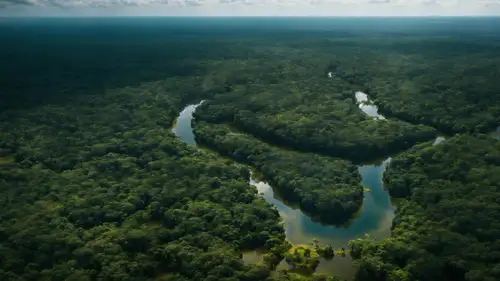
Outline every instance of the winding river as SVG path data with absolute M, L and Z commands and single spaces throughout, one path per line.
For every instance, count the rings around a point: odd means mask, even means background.
M 389 158 L 381 162 L 359 166 L 358 168 L 362 178 L 362 185 L 371 189 L 370 192 L 365 192 L 362 208 L 354 219 L 349 224 L 342 226 L 335 226 L 323 224 L 314 220 L 305 214 L 296 206 L 285 204 L 279 197 L 275 196 L 272 188 L 268 183 L 252 179 L 251 178 L 250 183 L 255 186 L 262 195 L 266 201 L 276 206 L 284 222 L 285 232 L 288 240 L 293 244 L 308 244 L 315 238 L 319 239 L 320 243 L 325 244 L 330 244 L 335 248 L 347 247 L 348 241 L 368 234 L 372 237 L 379 239 L 389 237 L 395 208 L 392 206 L 389 195 L 384 189 L 382 177 L 384 171 L 391 158 Z M 330 260 L 322 260 L 315 273 L 322 273 L 335 275 L 347 279 L 352 279 L 355 270 L 352 266 L 352 261 L 349 256 L 343 257 L 338 256 Z M 285 262 L 280 263 L 280 268 L 288 268 Z M 255 258 L 255 253 L 248 253 L 249 256 Z
M 356 216 L 347 224 L 343 226 L 326 225 L 314 220 L 302 212 L 298 207 L 287 203 L 274 193 L 272 187 L 267 183 L 251 177 L 250 184 L 255 186 L 264 199 L 277 208 L 283 220 L 287 239 L 293 244 L 307 244 L 312 242 L 313 238 L 318 238 L 321 244 L 330 244 L 335 248 L 347 247 L 348 241 L 359 237 L 363 237 L 367 234 L 376 239 L 382 239 L 390 236 L 390 230 L 394 216 L 395 207 L 391 203 L 390 196 L 384 188 L 382 177 L 387 165 L 391 162 L 391 157 L 383 160 L 358 166 L 363 186 L 369 189 L 365 194 L 362 207 Z M 350 256 L 341 257 L 337 256 L 330 260 L 322 260 L 315 273 L 321 273 L 338 276 L 347 280 L 352 280 L 355 272 Z M 197 146 L 192 128 L 193 113 L 201 103 L 187 106 L 180 114 L 172 131 L 182 141 L 191 146 Z M 386 119 L 378 113 L 378 108 L 370 102 L 367 95 L 358 91 L 355 96 L 360 109 L 366 114 L 377 120 Z M 263 253 L 257 251 L 243 253 L 243 260 L 248 263 L 261 261 Z M 440 143 L 446 139 L 441 136 L 434 141 L 433 146 Z M 289 268 L 284 261 L 277 267 L 282 268 Z M 500 127 L 497 134 L 500 135 Z
M 185 107 L 180 113 L 172 130 L 175 135 L 179 137 L 179 139 L 185 143 L 190 146 L 196 146 L 197 144 L 195 140 L 195 136 L 193 132 L 192 124 L 193 114 L 197 107 L 203 103 L 203 101 L 197 104 L 192 104 Z
M 380 239 L 390 236 L 390 231 L 395 209 L 391 203 L 389 195 L 384 189 L 382 178 L 383 173 L 391 158 L 377 162 L 359 166 L 363 186 L 371 190 L 365 193 L 363 205 L 357 216 L 347 225 L 339 226 L 326 225 L 314 220 L 303 212 L 296 206 L 290 205 L 275 195 L 271 186 L 267 183 L 254 178 L 250 178 L 250 184 L 254 185 L 265 200 L 277 208 L 283 220 L 287 238 L 292 244 L 304 244 L 311 243 L 313 238 L 317 238 L 323 244 L 330 244 L 335 248 L 347 247 L 348 241 L 368 234 L 372 237 Z M 180 114 L 172 131 L 182 141 L 191 146 L 197 146 L 191 124 L 193 113 L 201 103 L 187 106 Z M 333 274 L 346 279 L 352 279 L 355 270 L 352 266 L 351 257 L 336 257 L 331 260 L 322 260 L 316 271 L 318 273 Z M 244 253 L 243 258 L 245 262 L 255 262 L 261 260 L 262 254 L 256 251 Z M 279 267 L 287 268 L 286 263 L 282 262 Z

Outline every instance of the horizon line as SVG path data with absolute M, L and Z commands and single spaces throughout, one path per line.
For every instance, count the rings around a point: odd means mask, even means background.
M 0 16 L 0 19 L 31 18 L 76 18 L 74 19 L 83 18 L 500 18 L 500 15 L 494 14 L 490 15 L 480 14 L 474 15 L 465 14 L 463 15 L 333 15 L 329 16 L 325 15 L 77 15 L 79 16 L 71 15 L 14 15 Z

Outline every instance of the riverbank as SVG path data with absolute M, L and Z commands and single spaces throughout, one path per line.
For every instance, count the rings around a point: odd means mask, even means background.
M 371 239 L 381 240 L 391 236 L 391 228 L 393 221 L 395 207 L 391 204 L 391 199 L 384 186 L 383 173 L 393 158 L 389 158 L 372 163 L 358 166 L 358 172 L 361 176 L 362 185 L 365 192 L 362 206 L 359 211 L 348 223 L 341 226 L 327 225 L 322 222 L 309 213 L 301 210 L 298 206 L 287 200 L 275 190 L 266 182 L 258 179 L 254 176 L 250 177 L 250 184 L 254 185 L 263 198 L 277 209 L 284 223 L 286 238 L 293 245 L 299 245 L 317 239 L 322 243 L 328 244 L 335 248 L 347 248 L 349 241 L 364 237 L 367 233 Z M 352 279 L 357 269 L 353 266 L 351 256 L 337 256 L 332 259 L 320 258 L 318 263 L 314 272 L 338 276 L 348 280 Z M 260 262 L 264 259 L 265 252 L 259 251 L 249 251 L 242 254 L 244 259 L 247 263 Z M 196 107 L 189 107 L 190 110 L 182 112 L 189 117 L 180 119 L 178 126 L 183 126 L 183 122 L 192 131 L 193 114 Z M 188 133 L 178 136 L 187 143 L 196 144 L 197 134 Z M 445 141 L 446 137 L 441 136 L 432 141 L 423 144 L 419 147 L 435 146 Z M 287 269 L 292 271 L 296 270 L 283 261 L 278 265 L 278 269 Z M 244 157 L 237 160 L 250 164 L 254 164 L 243 159 L 248 159 L 249 155 L 245 156 L 240 151 L 239 157 Z M 216 129 L 211 132 L 218 136 L 219 141 L 224 140 L 224 134 L 219 134 Z M 241 132 L 237 134 L 229 134 L 233 137 L 245 137 Z M 235 147 L 231 151 L 235 151 L 239 148 Z M 243 143 L 239 143 L 244 147 Z
M 383 186 L 382 175 L 391 158 L 379 162 L 361 165 L 357 169 L 360 176 L 360 181 L 364 188 L 369 188 L 371 192 L 365 192 L 364 199 L 357 215 L 350 219 L 348 223 L 340 226 L 329 225 L 315 219 L 278 195 L 269 184 L 254 177 L 250 177 L 250 184 L 255 186 L 259 194 L 269 203 L 275 206 L 283 219 L 287 240 L 294 245 L 308 243 L 316 238 L 323 244 L 328 244 L 335 248 L 347 248 L 348 242 L 353 239 L 363 237 L 368 233 L 373 237 L 382 239 L 390 236 L 390 228 L 395 209 L 392 205 L 388 195 Z M 347 256 L 338 256 L 328 260 L 321 257 L 319 264 L 316 269 L 316 273 L 320 273 L 339 276 L 345 279 L 352 279 L 355 272 L 351 258 Z M 184 126 L 190 129 L 195 107 L 188 106 L 189 110 L 182 111 L 183 118 L 179 118 L 176 126 Z M 178 135 L 180 139 L 189 144 L 197 144 L 195 135 L 183 129 L 173 131 L 185 133 Z M 251 251 L 243 254 L 245 260 L 262 261 L 264 252 L 255 252 Z M 277 268 L 284 269 L 291 269 L 283 262 Z

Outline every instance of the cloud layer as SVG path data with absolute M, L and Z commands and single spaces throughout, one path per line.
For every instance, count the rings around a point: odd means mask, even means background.
M 5 10 L 21 12 L 30 10 L 30 15 L 35 15 L 43 13 L 38 11 L 49 11 L 64 10 L 68 15 L 70 10 L 110 10 L 125 9 L 131 14 L 150 15 L 178 15 L 175 13 L 182 13 L 179 15 L 192 15 L 189 9 L 196 11 L 193 15 L 281 15 L 386 15 L 425 15 L 434 14 L 451 15 L 474 14 L 493 14 L 500 15 L 500 0 L 0 0 L 0 15 L 6 14 Z
M 484 6 L 494 4 L 500 4 L 500 0 L 302 0 L 213 0 L 125 0 L 0 0 L 0 5 L 5 6 L 15 5 L 34 6 L 59 7 L 95 7 L 124 6 L 138 6 L 162 4 L 170 4 L 186 6 L 195 6 L 219 4 L 243 4 L 247 5 L 260 4 L 281 4 L 285 5 L 290 4 L 320 5 L 329 4 L 375 4 L 398 5 L 434 5 L 451 6 L 467 2 Z
M 138 6 L 156 4 L 168 4 L 168 0 L 0 0 L 0 6 L 19 5 L 29 6 L 62 7 L 68 8 L 75 7 L 107 7 L 115 5 L 128 6 Z

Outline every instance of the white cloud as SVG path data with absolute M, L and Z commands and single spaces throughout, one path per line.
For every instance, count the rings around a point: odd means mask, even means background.
M 500 0 L 0 0 L 0 16 L 8 13 L 33 15 L 47 13 L 61 15 L 79 14 L 92 15 L 120 14 L 127 15 L 326 15 L 340 16 L 345 15 L 363 16 L 392 15 L 476 15 L 494 14 L 500 15 Z
M 41 7 L 44 6 L 49 7 L 53 6 L 58 7 L 65 7 L 69 8 L 74 7 L 106 7 L 115 5 L 128 6 L 138 6 L 156 4 L 168 4 L 168 0 L 0 0 L 0 4 L 5 6 L 10 5 L 37 6 Z

